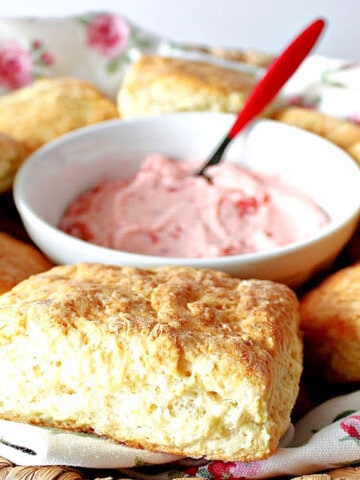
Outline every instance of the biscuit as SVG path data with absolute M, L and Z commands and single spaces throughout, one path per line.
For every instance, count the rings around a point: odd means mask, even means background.
M 31 275 L 42 272 L 49 269 L 53 266 L 41 252 L 33 246 L 15 238 L 5 233 L 0 232 L 0 294 L 9 290 L 18 283 Z
M 330 275 L 321 283 L 308 292 L 300 301 L 301 328 L 304 334 L 304 351 L 306 366 L 311 375 L 325 380 L 330 383 L 360 382 L 360 262 L 342 269 Z
M 274 114 L 273 118 L 279 121 L 307 130 L 320 136 L 332 142 L 347 152 L 360 164 L 360 127 L 354 123 L 341 119 L 329 116 L 321 112 L 301 107 L 288 107 L 278 111 Z
M 348 151 L 353 157 L 359 164 L 360 166 L 360 140 L 354 143 L 349 147 Z
M 274 452 L 281 437 L 289 426 L 289 417 L 297 395 L 302 364 L 302 345 L 298 329 L 298 302 L 294 292 L 284 285 L 262 280 L 239 280 L 221 272 L 183 267 L 161 267 L 150 269 L 108 266 L 96 264 L 80 264 L 55 267 L 47 272 L 33 276 L 0 297 L 0 363 L 2 367 L 2 386 L 0 390 L 0 418 L 96 434 L 133 447 L 188 456 L 224 460 L 250 460 L 266 457 Z
M 117 95 L 117 104 L 120 116 L 123 118 L 179 111 L 194 111 L 205 110 L 225 112 L 237 112 L 240 108 L 256 80 L 255 76 L 249 72 L 226 68 L 211 63 L 180 58 L 163 57 L 154 55 L 144 55 L 128 67 Z
M 266 52 L 262 52 L 254 50 L 246 50 L 233 48 L 223 47 L 212 47 L 196 45 L 187 44 L 184 48 L 190 52 L 198 52 L 220 58 L 228 61 L 244 63 L 244 64 L 255 67 L 268 67 L 274 59 L 274 55 Z
M 21 142 L 16 140 L 8 135 L 0 132 L 0 193 L 3 193 L 11 189 L 15 176 L 20 166 L 28 155 L 29 152 L 26 146 Z
M 48 142 L 72 130 L 91 124 L 118 117 L 116 105 L 91 84 L 75 78 L 56 78 L 40 78 L 30 85 L 6 94 L 0 98 L 0 130 L 25 143 L 31 151 L 33 151 Z

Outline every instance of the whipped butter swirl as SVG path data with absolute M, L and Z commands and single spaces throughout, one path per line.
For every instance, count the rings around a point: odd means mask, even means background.
M 70 204 L 60 222 L 60 229 L 83 240 L 114 249 L 155 256 L 195 258 L 214 257 L 271 250 L 313 236 L 328 223 L 329 218 L 311 198 L 279 178 L 248 170 L 233 163 L 225 162 L 210 168 L 206 171 L 212 182 L 193 174 L 199 162 L 180 162 L 154 154 L 147 157 L 136 174 L 130 180 L 118 179 L 106 182 L 81 195 Z

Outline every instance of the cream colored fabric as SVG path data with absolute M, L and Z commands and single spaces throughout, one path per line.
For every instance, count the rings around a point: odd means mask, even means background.
M 121 467 L 126 468 L 149 464 L 158 464 L 172 462 L 182 457 L 169 454 L 156 453 L 128 447 L 94 435 L 78 434 L 54 429 L 37 427 L 32 425 L 0 420 L 0 454 L 19 465 L 61 465 L 96 468 L 116 468 Z

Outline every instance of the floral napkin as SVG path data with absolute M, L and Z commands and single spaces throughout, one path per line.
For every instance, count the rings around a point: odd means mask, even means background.
M 114 99 L 128 64 L 143 53 L 156 53 L 161 55 L 184 56 L 196 59 L 206 59 L 236 68 L 249 70 L 249 66 L 233 61 L 229 61 L 176 42 L 156 36 L 137 26 L 118 14 L 97 12 L 70 17 L 50 18 L 28 18 L 0 19 L 0 94 L 27 85 L 40 76 L 58 76 L 71 75 L 91 82 L 97 86 L 106 94 Z M 253 68 L 255 74 L 257 69 Z
M 194 460 L 130 449 L 91 435 L 82 435 L 4 421 L 0 421 L 0 455 L 20 465 L 67 465 L 92 468 L 120 468 L 125 476 L 144 479 L 159 478 L 168 479 L 181 476 L 197 476 L 212 479 L 268 478 L 284 475 L 299 475 L 360 462 L 360 391 L 333 399 L 315 408 L 294 426 L 292 438 L 287 437 L 274 455 L 268 459 L 249 463 Z M 248 66 L 238 61 L 220 59 L 196 49 L 154 35 L 118 14 L 97 12 L 62 18 L 22 18 L 0 19 L 0 95 L 30 84 L 38 76 L 74 76 L 92 82 L 111 98 L 115 97 L 128 64 L 143 53 L 183 56 L 216 62 L 239 69 L 252 69 L 254 75 L 261 76 L 262 68 Z M 281 92 L 283 104 L 304 106 L 360 124 L 360 65 L 340 60 L 313 55 L 308 57 Z M 149 464 L 169 464 L 158 474 L 132 468 Z
M 64 76 L 68 75 L 78 77 L 93 83 L 109 96 L 114 97 L 127 64 L 141 52 L 158 50 L 163 41 L 134 26 L 121 16 L 108 13 L 91 13 L 72 17 L 50 18 L 28 18 L 0 19 L 0 94 L 27 85 L 40 76 Z

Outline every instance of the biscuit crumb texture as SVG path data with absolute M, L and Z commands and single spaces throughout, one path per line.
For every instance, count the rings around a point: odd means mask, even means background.
M 302 345 L 298 328 L 298 303 L 295 294 L 286 286 L 267 281 L 235 279 L 224 273 L 187 267 L 163 267 L 143 270 L 130 267 L 118 267 L 95 264 L 79 264 L 70 266 L 59 266 L 24 281 L 0 297 L 0 361 L 2 368 L 2 384 L 0 392 L 0 417 L 4 419 L 97 434 L 134 447 L 208 459 L 248 461 L 267 457 L 274 452 L 280 439 L 289 426 L 291 411 L 297 396 L 302 364 Z

